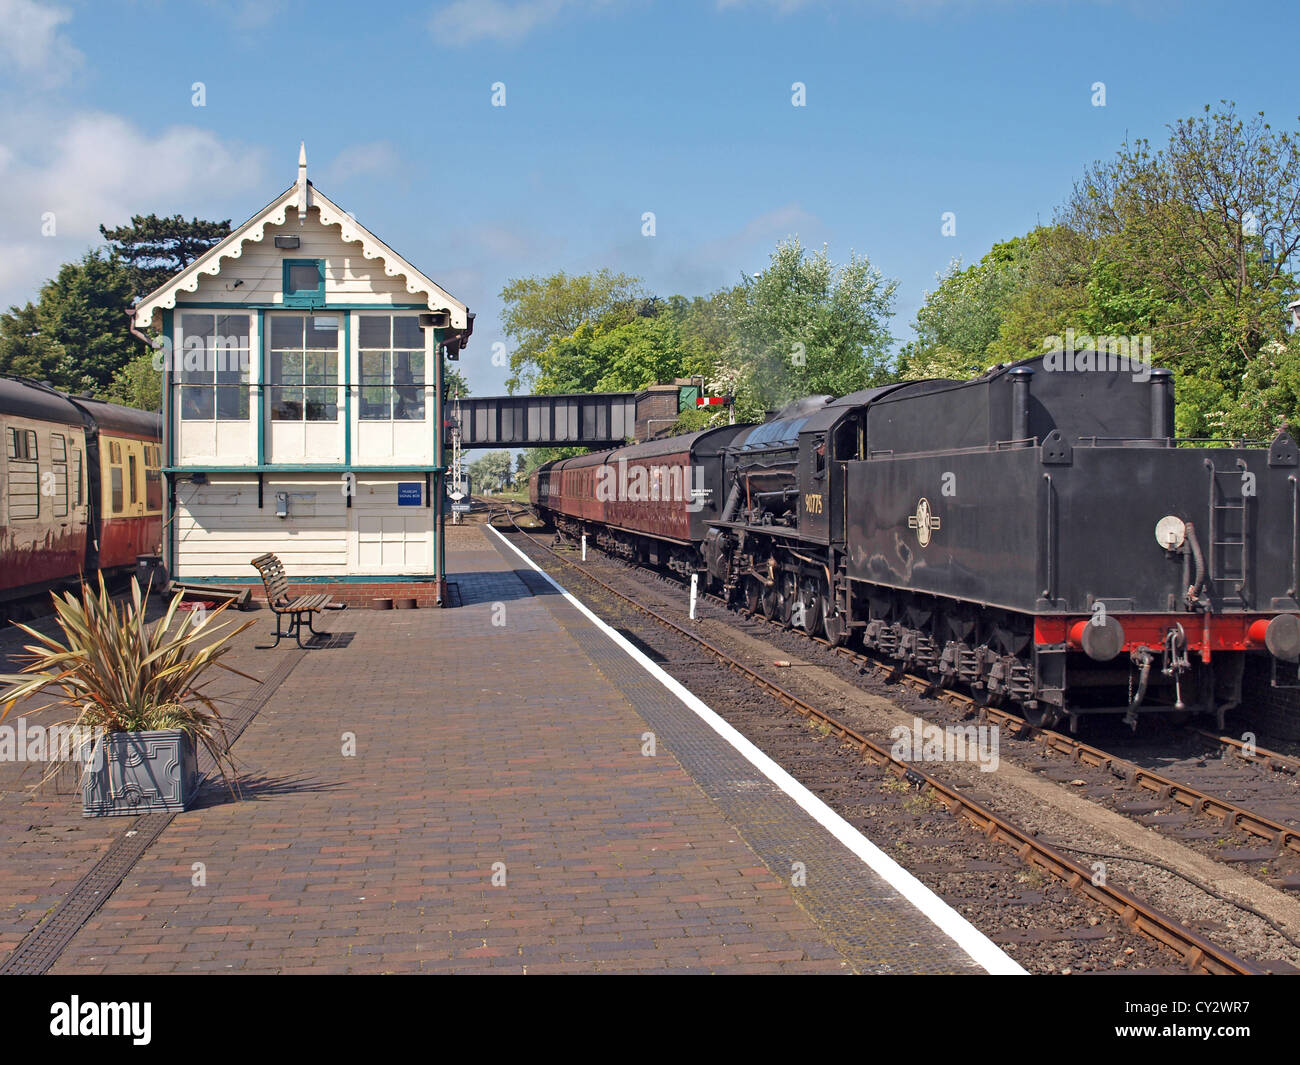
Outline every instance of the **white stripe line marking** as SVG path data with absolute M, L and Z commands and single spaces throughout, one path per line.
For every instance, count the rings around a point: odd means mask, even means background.
M 988 973 L 1028 975 L 1020 965 L 919 880 L 881 850 L 702 701 L 596 615 L 492 526 L 487 526 L 500 540 L 553 586 L 559 593 L 658 681 L 704 721 L 815 820 L 938 927 Z

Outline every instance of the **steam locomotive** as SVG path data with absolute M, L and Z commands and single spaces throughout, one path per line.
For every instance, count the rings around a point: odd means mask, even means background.
M 994 368 L 977 380 L 901 382 L 837 398 L 813 395 L 790 404 L 762 424 L 724 427 L 549 463 L 533 473 L 529 493 L 536 511 L 566 533 L 590 535 L 601 548 L 634 561 L 699 575 L 703 584 L 748 609 L 838 645 L 851 640 L 942 687 L 963 685 L 989 704 L 1013 704 L 1032 722 L 1076 726 L 1084 714 L 1122 714 L 1131 725 L 1148 712 L 1222 716 L 1240 702 L 1246 656 L 1270 656 L 1274 686 L 1298 687 L 1300 654 L 1300 450 L 1284 430 L 1268 443 L 1175 440 L 1173 383 L 1169 370 L 1118 366 L 1112 352 L 1081 353 L 1068 370 L 1044 356 Z

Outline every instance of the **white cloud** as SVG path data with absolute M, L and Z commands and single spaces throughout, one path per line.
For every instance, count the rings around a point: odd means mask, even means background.
M 331 162 L 324 167 L 322 185 L 341 184 L 361 176 L 390 175 L 398 172 L 401 166 L 400 154 L 392 143 L 384 140 L 350 146 L 340 151 Z
M 204 0 L 205 6 L 229 20 L 236 29 L 244 31 L 262 29 L 278 18 L 285 11 L 286 5 L 284 0 L 228 0 Z
M 622 0 L 453 0 L 436 8 L 430 20 L 430 27 L 436 42 L 463 45 L 485 40 L 492 40 L 515 45 L 540 27 L 553 22 L 565 13 L 588 14 L 619 6 Z
M 6 192 L 0 210 L 0 306 L 33 297 L 43 281 L 55 273 L 59 265 L 102 241 L 97 226 L 126 224 L 133 214 L 183 214 L 226 217 L 210 205 L 225 206 L 251 191 L 265 190 L 262 153 L 226 142 L 210 131 L 180 125 L 151 136 L 118 115 L 83 111 L 57 126 L 0 129 L 0 170 Z M 43 223 L 52 215 L 56 235 L 42 236 Z
M 67 41 L 60 32 L 62 25 L 71 19 L 71 14 L 64 10 L 31 0 L 0 0 L 0 67 L 18 75 L 21 82 L 41 88 L 47 88 L 63 81 L 82 65 L 84 59 L 83 54 Z
M 823 232 L 824 226 L 820 219 L 807 211 L 798 203 L 789 203 L 773 209 L 751 219 L 740 229 L 700 243 L 687 254 L 676 257 L 671 263 L 669 269 L 677 287 L 675 291 L 702 292 L 724 284 L 734 284 L 740 274 L 757 272 L 767 267 L 769 257 L 778 242 L 789 237 Z

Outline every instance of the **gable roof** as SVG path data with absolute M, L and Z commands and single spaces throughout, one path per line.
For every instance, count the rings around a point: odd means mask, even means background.
M 179 294 L 195 291 L 204 276 L 215 276 L 220 274 L 222 259 L 239 259 L 247 242 L 259 242 L 264 239 L 266 227 L 285 223 L 288 210 L 292 207 L 305 216 L 305 209 L 317 208 L 322 225 L 339 227 L 342 241 L 359 244 L 364 258 L 381 260 L 386 276 L 406 278 L 406 291 L 427 301 L 430 310 L 449 309 L 451 328 L 462 329 L 468 328 L 468 309 L 315 188 L 305 177 L 305 166 L 300 166 L 301 179 L 188 266 L 140 301 L 132 311 L 135 327 L 158 327 L 161 310 L 175 308 Z

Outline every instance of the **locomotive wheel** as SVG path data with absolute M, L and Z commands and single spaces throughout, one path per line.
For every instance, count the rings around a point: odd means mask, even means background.
M 772 621 L 777 618 L 782 606 L 780 591 L 773 585 L 764 588 L 761 597 L 761 607 L 764 617 Z
M 782 582 L 782 588 L 779 600 L 779 611 L 778 616 L 784 628 L 789 629 L 793 627 L 794 609 L 798 594 L 797 582 L 792 575 L 786 575 Z
M 845 643 L 849 632 L 848 624 L 843 615 L 831 612 L 829 602 L 824 602 L 823 607 L 823 626 L 827 640 L 833 646 L 840 646 Z
M 746 611 L 752 616 L 758 612 L 762 603 L 762 585 L 755 579 L 751 577 L 745 579 L 744 592 L 744 603 Z
M 803 606 L 803 622 L 802 629 L 808 636 L 817 636 L 822 626 L 824 597 L 819 594 L 815 581 L 805 581 L 802 588 L 800 601 Z

